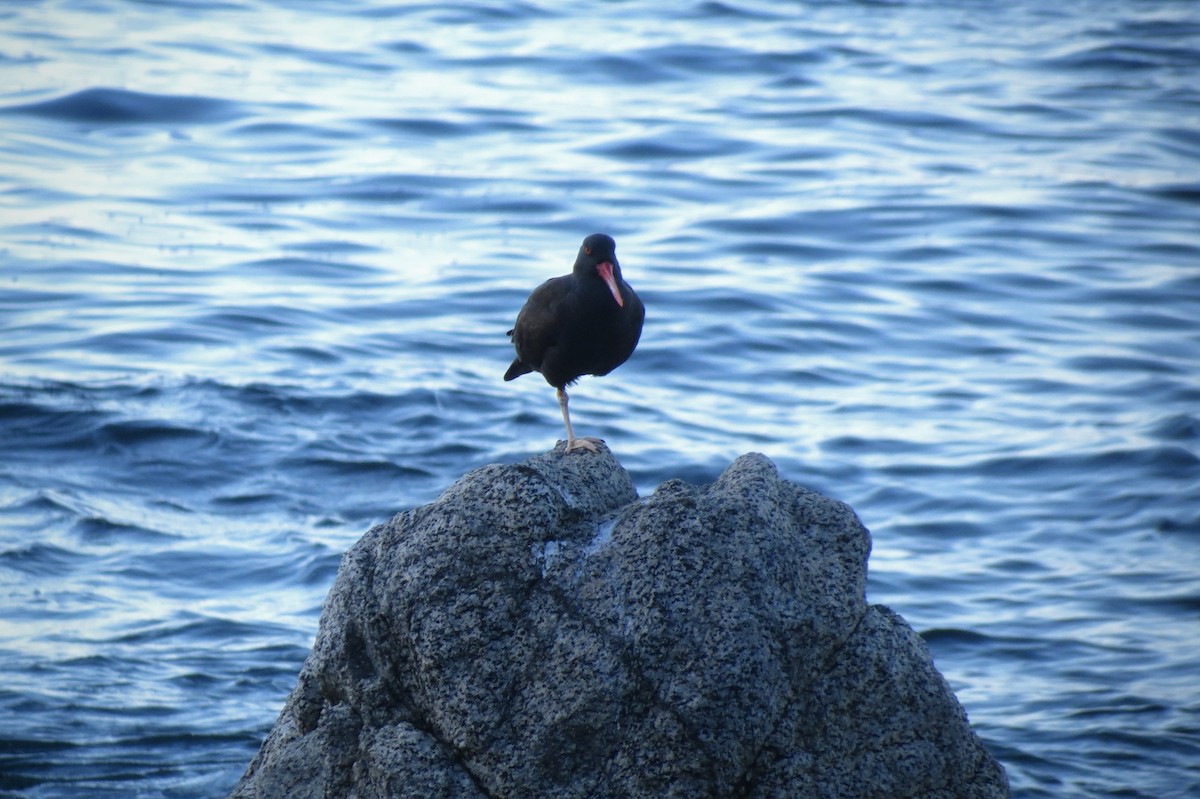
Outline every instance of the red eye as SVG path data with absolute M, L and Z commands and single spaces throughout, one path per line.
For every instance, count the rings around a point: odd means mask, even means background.
M 592 253 L 592 248 L 588 246 L 584 246 L 584 254 L 590 256 Z

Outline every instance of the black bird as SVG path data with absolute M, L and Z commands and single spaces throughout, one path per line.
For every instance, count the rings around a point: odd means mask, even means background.
M 610 236 L 597 233 L 584 238 L 571 274 L 550 279 L 533 291 L 518 315 L 514 327 L 508 333 L 515 347 L 516 356 L 503 377 L 507 382 L 532 371 L 540 372 L 551 386 L 555 386 L 567 433 L 566 453 L 578 447 L 595 452 L 600 439 L 575 437 L 569 416 L 566 387 L 585 374 L 606 375 L 628 359 L 638 343 L 644 321 L 644 305 L 630 285 L 623 280 L 615 252 L 615 242 Z

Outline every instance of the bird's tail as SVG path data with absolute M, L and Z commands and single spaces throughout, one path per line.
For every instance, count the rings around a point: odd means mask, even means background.
M 510 381 L 520 376 L 534 371 L 533 368 L 522 362 L 519 358 L 515 358 L 507 370 L 504 376 L 504 381 Z

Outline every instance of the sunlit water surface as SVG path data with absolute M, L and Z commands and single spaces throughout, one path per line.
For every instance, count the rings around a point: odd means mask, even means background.
M 504 335 L 530 288 L 567 270 L 582 236 L 612 232 L 626 274 L 649 308 L 637 354 L 609 378 L 583 380 L 572 395 L 577 429 L 607 439 L 644 494 L 671 477 L 710 482 L 739 453 L 764 451 L 788 478 L 852 503 L 874 535 L 868 598 L 898 610 L 921 634 L 1021 797 L 1184 797 L 1200 791 L 1200 13 L 1196 2 L 825 2 L 417 4 L 374 2 L 33 0 L 0 6 L 0 796 L 213 797 L 230 790 L 271 725 L 305 656 L 341 553 L 371 525 L 434 497 L 468 469 L 544 452 L 563 434 L 552 390 L 535 376 L 502 383 L 511 350 Z

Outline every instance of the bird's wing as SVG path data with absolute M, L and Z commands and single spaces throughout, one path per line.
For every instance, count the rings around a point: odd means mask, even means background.
M 557 344 L 561 325 L 559 318 L 562 312 L 561 305 L 569 293 L 568 276 L 548 280 L 533 291 L 519 314 L 511 335 L 519 358 L 535 368 L 539 368 L 546 351 Z

